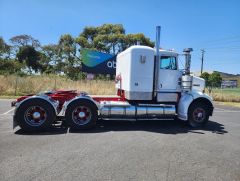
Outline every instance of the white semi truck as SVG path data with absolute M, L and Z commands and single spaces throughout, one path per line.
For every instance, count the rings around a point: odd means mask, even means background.
M 191 52 L 191 48 L 184 49 L 183 54 L 185 57 L 185 69 L 180 71 L 178 60 L 179 54 L 173 51 L 163 50 L 159 48 L 160 32 L 160 28 L 158 25 L 156 35 L 156 44 L 155 48 L 137 45 L 129 48 L 117 55 L 116 80 L 117 96 L 91 96 L 84 92 L 68 91 L 53 91 L 31 95 L 21 97 L 11 104 L 15 106 L 14 123 L 14 127 L 18 125 L 25 131 L 36 131 L 48 129 L 56 120 L 62 120 L 64 124 L 74 129 L 88 129 L 94 127 L 98 119 L 137 120 L 164 119 L 179 119 L 187 122 L 193 127 L 197 127 L 205 125 L 210 117 L 213 113 L 213 107 L 212 98 L 204 93 L 205 85 L 204 79 L 190 75 Z

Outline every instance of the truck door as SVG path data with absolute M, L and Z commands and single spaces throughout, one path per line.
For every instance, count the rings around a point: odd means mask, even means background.
M 181 73 L 178 69 L 177 61 L 177 57 L 173 56 L 161 56 L 160 59 L 160 63 L 159 61 L 160 67 L 158 81 L 158 88 L 159 92 L 178 92 L 180 91 L 180 87 L 179 78 L 181 77 Z

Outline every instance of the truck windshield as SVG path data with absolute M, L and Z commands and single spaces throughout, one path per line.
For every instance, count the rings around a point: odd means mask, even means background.
M 176 57 L 168 56 L 161 56 L 160 63 L 160 69 L 164 69 L 177 70 Z

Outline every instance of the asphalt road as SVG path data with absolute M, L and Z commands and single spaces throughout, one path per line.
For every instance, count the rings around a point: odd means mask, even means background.
M 9 100 L 0 100 L 0 180 L 14 180 L 18 181 L 39 180 L 117 180 L 121 181 L 128 180 L 180 180 L 184 181 L 193 180 L 240 180 L 240 109 L 230 107 L 218 106 L 215 109 L 214 115 L 204 129 L 192 129 L 181 122 L 177 121 L 166 121 L 118 122 L 102 121 L 98 122 L 96 129 L 88 132 L 74 132 L 60 128 L 55 128 L 51 132 L 39 134 L 25 134 L 19 130 L 12 131 L 12 113 Z

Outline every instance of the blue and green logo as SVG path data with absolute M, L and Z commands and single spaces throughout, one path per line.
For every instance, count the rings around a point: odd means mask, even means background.
M 114 55 L 100 52 L 87 49 L 82 49 L 81 52 L 81 57 L 83 65 L 82 66 L 82 71 L 90 73 L 99 74 L 115 74 L 116 69 L 116 56 Z

